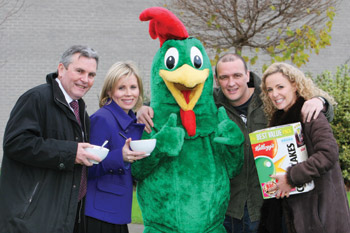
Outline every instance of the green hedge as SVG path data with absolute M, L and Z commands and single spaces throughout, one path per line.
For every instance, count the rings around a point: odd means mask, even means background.
M 350 142 L 349 138 L 350 134 L 350 72 L 350 66 L 346 65 L 343 65 L 338 67 L 336 72 L 334 74 L 328 71 L 324 72 L 315 79 L 314 79 L 318 86 L 333 96 L 338 104 L 335 108 L 334 113 L 334 119 L 331 123 L 334 135 L 337 141 L 339 146 L 339 150 L 340 162 L 343 174 L 347 187 L 350 187 Z

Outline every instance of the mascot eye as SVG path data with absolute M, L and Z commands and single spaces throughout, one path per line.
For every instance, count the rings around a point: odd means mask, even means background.
M 172 47 L 167 50 L 167 51 L 164 58 L 165 66 L 169 69 L 171 70 L 172 69 L 177 65 L 179 58 L 179 54 L 178 50 L 174 47 Z
M 191 60 L 194 67 L 198 69 L 202 67 L 203 61 L 203 57 L 201 51 L 196 47 L 192 47 L 191 50 Z

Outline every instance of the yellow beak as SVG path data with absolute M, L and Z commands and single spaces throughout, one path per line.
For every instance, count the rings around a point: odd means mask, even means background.
M 160 70 L 159 73 L 160 76 L 163 80 L 171 93 L 182 110 L 186 111 L 189 110 L 193 110 L 193 109 L 202 93 L 204 86 L 204 84 L 209 75 L 209 69 L 198 70 L 186 64 L 179 68 L 174 71 Z M 190 91 L 189 101 L 187 102 L 182 92 L 183 90 Z

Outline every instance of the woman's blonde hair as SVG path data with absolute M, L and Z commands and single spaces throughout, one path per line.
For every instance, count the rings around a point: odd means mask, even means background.
M 112 97 L 110 96 L 115 90 L 117 83 L 121 78 L 125 77 L 129 77 L 134 74 L 137 79 L 137 81 L 139 89 L 139 96 L 136 104 L 134 108 L 135 112 L 136 111 L 142 106 L 143 102 L 143 87 L 142 80 L 140 77 L 138 69 L 136 65 L 131 61 L 127 61 L 125 62 L 118 62 L 112 65 L 108 71 L 106 75 L 100 95 L 99 100 L 99 107 L 110 104 L 112 100 Z
M 272 100 L 268 96 L 266 85 L 266 78 L 271 75 L 277 73 L 281 73 L 285 77 L 293 84 L 295 84 L 297 91 L 297 96 L 300 96 L 307 100 L 317 96 L 321 96 L 327 99 L 331 105 L 337 104 L 336 103 L 333 98 L 329 94 L 322 90 L 318 88 L 310 78 L 305 76 L 304 73 L 295 67 L 286 63 L 274 63 L 267 68 L 262 77 L 261 90 L 262 90 L 261 97 L 264 104 L 264 109 L 266 114 L 269 119 L 277 109 L 273 104 Z

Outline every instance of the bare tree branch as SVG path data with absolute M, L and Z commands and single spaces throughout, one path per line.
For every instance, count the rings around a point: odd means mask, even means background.
M 298 29 L 302 30 L 304 25 L 306 25 L 317 33 L 323 28 L 328 19 L 327 11 L 331 6 L 336 7 L 339 0 L 190 0 L 168 0 L 166 6 L 180 18 L 186 26 L 190 34 L 200 39 L 208 49 L 226 49 L 235 48 L 240 51 L 245 47 L 252 48 L 258 48 L 267 51 L 271 46 L 276 47 L 283 41 L 287 43 L 291 43 L 296 40 L 298 35 L 289 33 L 286 31 L 295 31 Z M 285 49 L 275 49 L 274 53 L 282 53 Z

